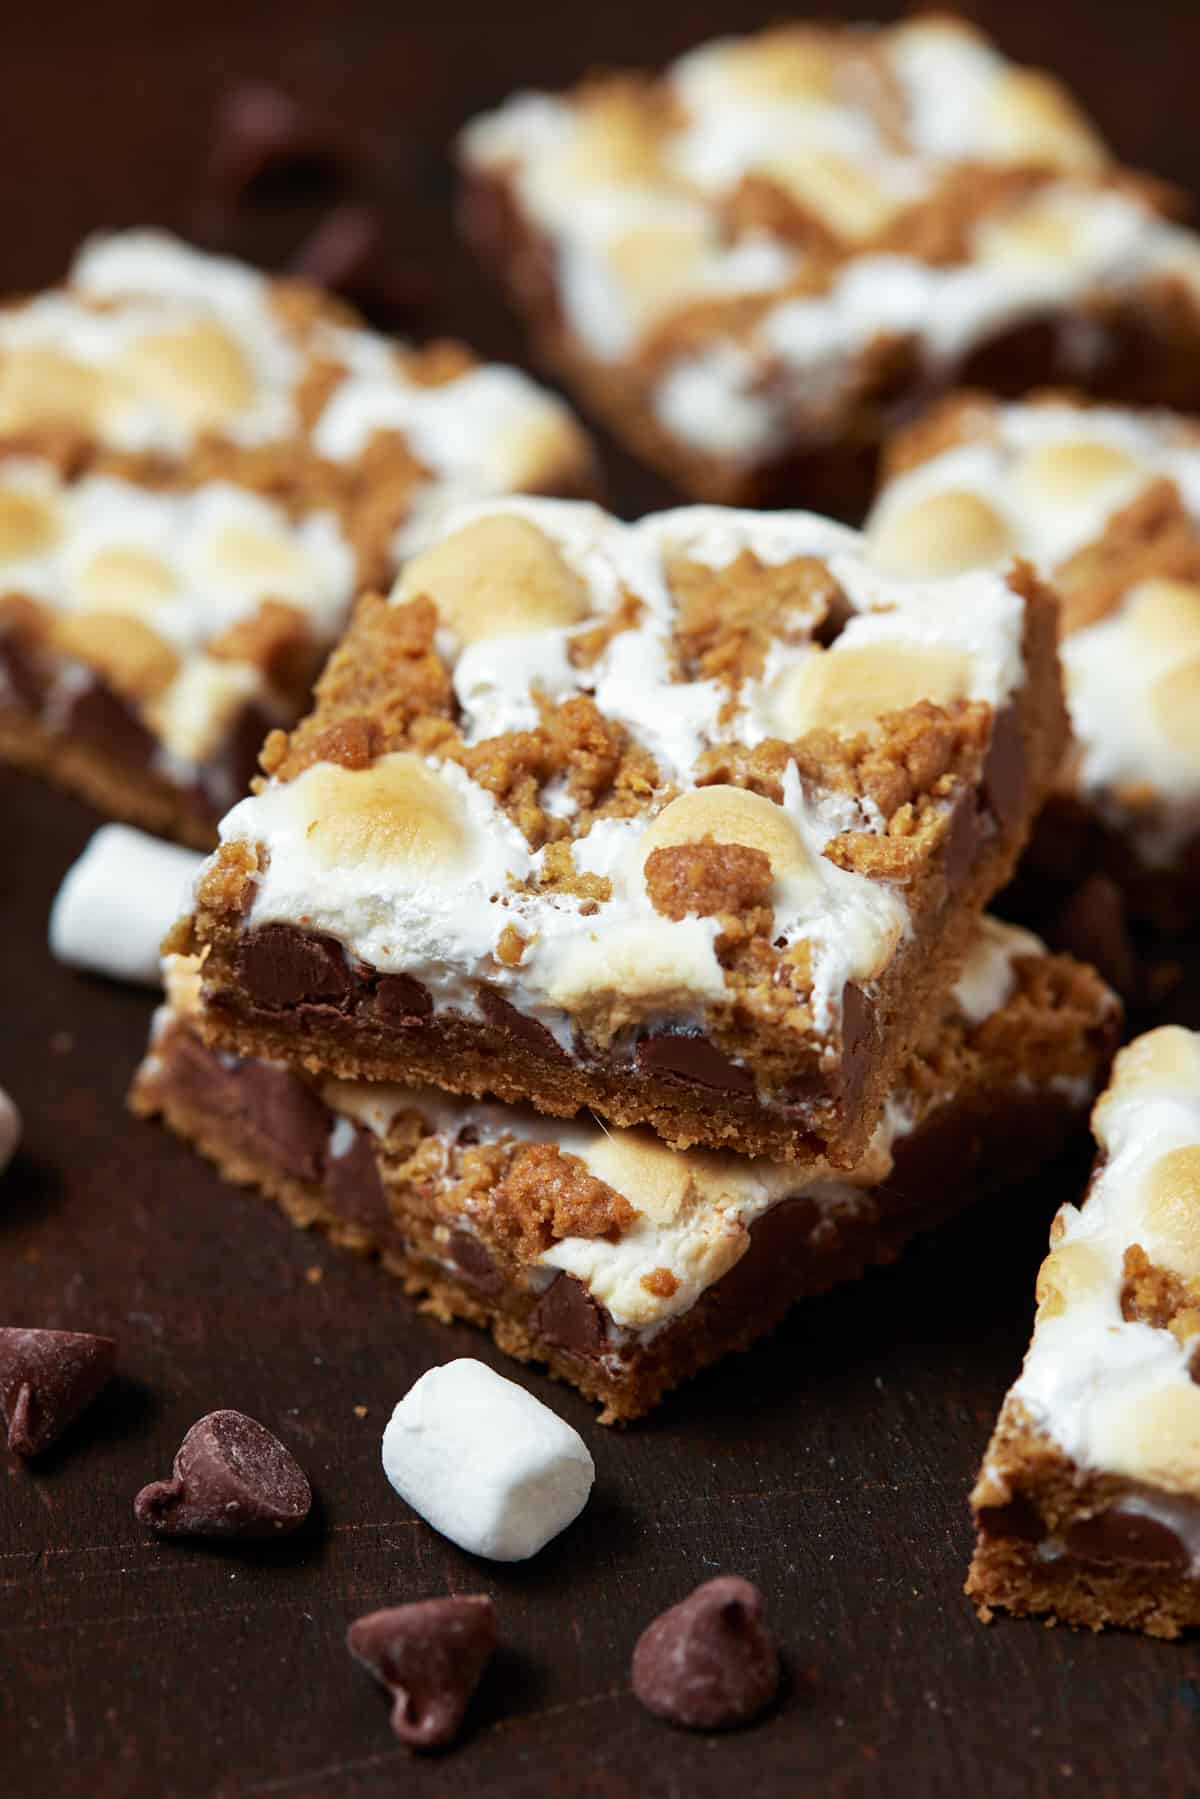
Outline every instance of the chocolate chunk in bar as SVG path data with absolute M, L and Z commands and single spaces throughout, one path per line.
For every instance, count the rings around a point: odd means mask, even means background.
M 762 1596 L 752 1584 L 738 1577 L 724 1576 L 706 1582 L 648 1626 L 635 1647 L 632 1664 L 632 1683 L 635 1696 L 648 1710 L 671 1724 L 695 1730 L 725 1730 L 748 1724 L 770 1705 L 777 1689 L 780 1675 L 778 1652 L 766 1628 Z
M 493 1603 L 487 1595 L 462 1595 L 423 1601 L 377 1611 L 359 1618 L 349 1628 L 346 1639 L 348 1651 L 392 1694 L 391 1728 L 401 1741 L 418 1750 L 442 1747 L 458 1736 L 468 1704 L 496 1647 L 497 1631 Z
M 276 1437 L 253 1419 L 233 1410 L 219 1410 L 200 1419 L 188 1432 L 176 1456 L 172 1479 L 149 1484 L 137 1494 L 133 1507 L 138 1520 L 162 1536 L 194 1536 L 219 1539 L 268 1539 L 292 1532 L 305 1522 L 313 1500 L 309 1482 L 295 1459 Z
M 284 924 L 269 924 L 247 935 L 238 947 L 239 978 L 258 1006 L 281 1007 L 316 999 L 337 1000 L 350 992 L 353 980 L 340 946 L 333 939 Z
M 116 1360 L 116 1344 L 112 1339 L 87 1333 L 4 1327 L 0 1328 L 0 1403 L 7 1423 L 9 1447 L 21 1457 L 34 1457 L 49 1448 L 94 1400 L 112 1377 Z

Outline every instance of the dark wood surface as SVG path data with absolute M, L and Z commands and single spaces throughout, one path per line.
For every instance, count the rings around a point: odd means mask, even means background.
M 596 1492 L 582 1519 L 529 1566 L 476 1563 L 428 1530 L 394 1497 L 379 1468 L 379 1438 L 391 1406 L 426 1366 L 466 1353 L 515 1373 L 474 1331 L 442 1329 L 412 1313 L 383 1274 L 294 1231 L 253 1195 L 231 1192 L 166 1136 L 127 1117 L 122 1096 L 147 1034 L 151 997 L 59 969 L 45 951 L 46 914 L 57 883 L 96 822 L 83 807 L 13 774 L 0 775 L 0 1077 L 26 1115 L 25 1146 L 0 1188 L 0 1320 L 111 1332 L 121 1343 L 121 1379 L 36 1470 L 0 1455 L 0 1791 L 5 1795 L 463 1795 L 465 1799 L 718 1795 L 1200 1792 L 1200 1654 L 1196 1648 L 976 1621 L 960 1592 L 970 1545 L 964 1499 L 994 1414 L 1026 1343 L 1034 1272 L 1054 1205 L 1077 1189 L 1078 1153 L 1044 1181 L 947 1229 L 890 1272 L 801 1310 L 771 1342 L 696 1383 L 643 1428 L 606 1433 L 583 1402 L 534 1375 L 516 1375 L 583 1432 L 597 1462 Z M 211 232 L 203 170 L 213 106 L 230 79 L 266 75 L 342 121 L 376 158 L 396 244 L 444 297 L 422 324 L 464 333 L 490 353 L 519 355 L 519 338 L 452 237 L 447 143 L 460 120 L 518 84 L 562 83 L 595 64 L 661 60 L 701 36 L 758 22 L 780 8 L 490 5 L 453 0 L 421 10 L 297 0 L 176 8 L 116 0 L 103 7 L 9 8 L 0 29 L 6 84 L 0 119 L 0 289 L 49 282 L 87 229 L 146 221 Z M 1200 54 L 1196 0 L 1110 6 L 1093 0 L 998 0 L 969 9 L 1019 55 L 1062 65 L 1125 155 L 1200 192 L 1195 71 Z M 775 1712 L 756 1730 L 721 1740 L 675 1735 L 642 1714 L 625 1690 L 630 1648 L 649 1616 L 719 1569 L 759 1581 L 786 1652 L 789 1680 Z M 145 1541 L 130 1506 L 141 1483 L 166 1473 L 182 1433 L 200 1413 L 231 1404 L 278 1429 L 307 1467 L 320 1498 L 310 1527 L 288 1545 L 231 1552 Z M 385 1702 L 342 1650 L 345 1624 L 364 1609 L 450 1590 L 492 1592 L 506 1643 L 479 1696 L 465 1741 L 451 1756 L 415 1763 L 388 1733 Z M 665 491 L 610 455 L 613 503 L 632 513 Z

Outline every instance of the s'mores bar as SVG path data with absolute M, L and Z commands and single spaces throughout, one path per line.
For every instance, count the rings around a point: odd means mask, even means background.
M 1200 427 L 1172 413 L 1108 409 L 1056 394 L 1007 405 L 968 393 L 947 401 L 890 446 L 884 482 L 867 530 L 872 556 L 892 574 L 926 575 L 1005 565 L 1014 554 L 1029 557 L 1054 584 L 1061 598 L 1061 656 L 1074 740 L 1032 846 L 1026 872 L 1050 894 L 1098 870 L 1118 881 L 1135 909 L 1167 924 L 1194 917 L 1200 890 Z
M 516 499 L 481 507 L 407 565 L 389 600 L 367 599 L 321 678 L 311 716 L 264 748 L 268 781 L 230 813 L 171 948 L 203 957 L 204 1025 L 219 1046 L 332 1074 L 498 1096 L 567 1118 L 590 1106 L 618 1125 L 649 1124 L 675 1148 L 698 1143 L 787 1159 L 820 1155 L 848 1167 L 863 1155 L 888 1090 L 958 974 L 980 909 L 1010 871 L 1062 750 L 1065 726 L 1054 647 L 1056 602 L 1027 570 L 931 582 L 888 579 L 868 564 L 858 534 L 813 515 L 682 509 L 624 525 L 589 503 Z
M 987 1619 L 995 1606 L 1020 1615 L 1041 1614 L 1094 1629 L 1113 1624 L 1171 1638 L 1200 1619 L 1200 1035 L 1169 1025 L 1137 1039 L 1118 1054 L 1111 1084 L 1095 1106 L 1092 1123 L 1099 1154 L 1083 1204 L 1062 1206 L 1051 1229 L 1051 1250 L 1038 1275 L 1036 1320 L 1023 1371 L 1006 1399 L 970 1501 L 979 1535 L 966 1589 Z
M 0 758 L 49 772 L 111 813 L 209 848 L 218 819 L 245 790 L 266 730 L 295 722 L 360 590 L 392 579 L 403 558 L 435 531 L 445 508 L 507 491 L 582 492 L 587 486 L 587 444 L 562 405 L 514 370 L 480 366 L 455 345 L 412 351 L 366 331 L 314 289 L 199 253 L 157 233 L 133 232 L 85 244 L 63 287 L 0 310 Z
M 431 1090 L 323 1079 L 211 1048 L 200 1035 L 200 988 L 194 961 L 168 962 L 168 1003 L 160 1012 L 130 1102 L 140 1115 L 157 1115 L 212 1159 L 227 1180 L 258 1186 L 302 1226 L 318 1224 L 342 1245 L 374 1253 L 439 1315 L 485 1324 L 508 1354 L 542 1363 L 605 1407 L 604 1422 L 641 1416 L 682 1379 L 770 1330 L 792 1303 L 892 1259 L 909 1239 L 981 1195 L 1017 1181 L 1060 1146 L 1102 1080 L 1119 1031 L 1120 1007 L 1097 975 L 1067 957 L 1051 957 L 1031 934 L 985 919 L 939 1024 L 900 1073 L 863 1159 L 855 1169 L 753 1160 L 728 1152 L 672 1151 L 643 1129 L 606 1130 L 588 1115 L 564 1124 L 529 1110 L 456 1098 Z
M 1132 402 L 1188 405 L 1200 400 L 1200 241 L 1170 220 L 1166 190 L 1117 166 L 1065 89 L 1045 74 L 1014 65 L 964 23 L 925 18 L 884 28 L 792 26 L 696 48 L 656 78 L 593 80 L 567 96 L 524 92 L 470 126 L 461 140 L 465 225 L 527 317 L 535 341 L 615 430 L 694 497 L 746 504 L 800 500 L 855 517 L 868 498 L 875 452 L 883 434 L 945 386 L 969 380 L 1008 394 L 1059 381 Z

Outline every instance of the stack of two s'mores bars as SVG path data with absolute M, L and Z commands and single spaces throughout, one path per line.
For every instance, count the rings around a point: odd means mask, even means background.
M 382 1257 L 437 1313 L 485 1323 L 508 1352 L 544 1363 L 622 1420 L 645 1412 L 679 1379 L 768 1330 L 792 1301 L 892 1257 L 914 1232 L 1033 1166 L 1088 1105 L 1112 1049 L 1120 1011 L 1098 976 L 983 912 L 1014 865 L 1061 760 L 1065 735 L 1053 594 L 1022 565 L 925 578 L 887 573 L 859 534 L 810 514 L 687 508 L 623 524 L 586 502 L 509 498 L 468 508 L 405 565 L 389 596 L 362 599 L 300 725 L 267 740 L 258 790 L 231 810 L 170 946 L 169 989 L 132 1101 L 198 1144 L 231 1180 L 258 1184 L 294 1218 Z

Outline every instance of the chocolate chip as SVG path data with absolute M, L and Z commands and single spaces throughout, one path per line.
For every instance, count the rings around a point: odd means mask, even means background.
M 982 783 L 985 799 L 1000 827 L 1007 831 L 1019 824 L 1025 812 L 1028 790 L 1028 771 L 1024 745 L 1015 710 L 1005 706 L 994 717 L 991 739 L 983 764 Z
M 574 1276 L 560 1271 L 535 1307 L 532 1321 L 535 1332 L 546 1340 L 583 1355 L 594 1355 L 602 1349 L 607 1337 L 604 1315 L 586 1287 Z
M 562 1062 L 566 1055 L 547 1028 L 537 1020 L 518 1011 L 493 986 L 481 982 L 476 990 L 479 1008 L 487 1022 L 525 1053 L 544 1059 Z
M 385 1024 L 395 1027 L 422 1022 L 432 1015 L 432 998 L 426 989 L 415 979 L 401 975 L 380 975 L 375 985 L 373 1003 L 376 1014 Z
M 340 944 L 333 938 L 302 930 L 289 924 L 268 924 L 242 936 L 234 952 L 236 979 L 255 1004 L 275 1008 L 291 1006 L 313 997 L 345 997 L 353 982 Z
M 847 981 L 842 992 L 842 1044 L 838 1081 L 839 1098 L 844 1109 L 853 1115 L 858 1110 L 873 1062 L 878 1039 L 878 1027 L 874 1007 L 860 986 Z
M 0 1403 L 7 1423 L 9 1447 L 21 1457 L 36 1456 L 51 1446 L 97 1396 L 113 1375 L 117 1354 L 114 1340 L 86 1333 L 4 1327 L 0 1328 Z
M 975 1522 L 981 1534 L 989 1538 L 1008 1538 L 1037 1544 L 1046 1536 L 1046 1530 L 1038 1510 L 1025 1495 L 1019 1493 L 1003 1505 L 980 1507 L 976 1513 Z
M 840 587 L 835 589 L 828 601 L 825 614 L 812 632 L 813 642 L 824 648 L 831 648 L 855 614 L 846 595 Z
M 396 1736 L 411 1747 L 425 1749 L 446 1745 L 457 1735 L 470 1700 L 496 1647 L 497 1633 L 494 1608 L 488 1595 L 451 1596 L 380 1610 L 361 1617 L 349 1627 L 346 1640 L 349 1651 L 394 1697 L 390 1723 Z
M 220 1118 L 232 1143 L 247 1154 L 294 1179 L 311 1182 L 319 1179 L 331 1123 L 331 1115 L 313 1088 L 300 1077 L 269 1063 L 219 1055 L 188 1033 L 172 1032 L 160 1081 L 163 1091 Z
M 977 797 L 973 791 L 966 791 L 959 794 L 952 804 L 947 831 L 944 839 L 943 864 L 947 889 L 952 898 L 957 896 L 967 884 L 973 872 L 980 843 L 980 824 Z
M 776 1290 L 788 1289 L 788 1298 L 803 1290 L 806 1279 L 812 1284 L 814 1261 L 812 1239 L 823 1217 L 816 1200 L 800 1194 L 773 1205 L 751 1225 L 749 1246 L 739 1260 L 704 1295 L 707 1310 L 724 1319 L 756 1317 L 764 1307 L 774 1307 Z
M 1109 1564 L 1139 1567 L 1163 1567 L 1179 1573 L 1187 1572 L 1191 1565 L 1191 1555 L 1186 1545 L 1168 1525 L 1146 1514 L 1123 1507 L 1119 1501 L 1106 1511 L 1071 1525 L 1063 1535 L 1068 1552 L 1083 1559 Z
M 465 1231 L 453 1231 L 450 1237 L 449 1246 L 452 1259 L 467 1283 L 485 1294 L 494 1295 L 503 1291 L 507 1283 L 503 1275 L 478 1239 Z
M 355 1127 L 352 1142 L 345 1154 L 329 1156 L 325 1167 L 324 1194 L 330 1209 L 341 1219 L 370 1231 L 377 1245 L 402 1249 L 404 1239 L 393 1222 L 376 1155 L 376 1138 L 372 1132 L 362 1127 Z
M 329 193 L 344 176 L 346 153 L 312 115 L 281 90 L 265 82 L 246 81 L 233 88 L 220 103 L 211 163 L 212 179 L 223 199 L 234 206 L 316 198 Z
M 669 1723 L 692 1729 L 717 1730 L 745 1725 L 762 1712 L 774 1697 L 779 1681 L 779 1655 L 764 1625 L 762 1596 L 754 1586 L 739 1577 L 719 1577 L 702 1584 L 690 1596 L 658 1617 L 640 1636 L 632 1659 L 632 1683 L 635 1696 L 646 1708 Z
M 671 1076 L 690 1083 L 725 1092 L 751 1094 L 755 1092 L 755 1079 L 751 1070 L 737 1064 L 700 1032 L 664 1032 L 642 1038 L 637 1046 L 637 1060 L 639 1068 L 649 1073 Z
M 139 1492 L 134 1502 L 135 1517 L 161 1535 L 218 1538 L 272 1538 L 298 1529 L 310 1511 L 312 1496 L 308 1480 L 290 1452 L 262 1425 L 238 1411 L 218 1410 L 199 1420 L 187 1433 L 176 1456 L 172 1480 L 150 1483 Z

